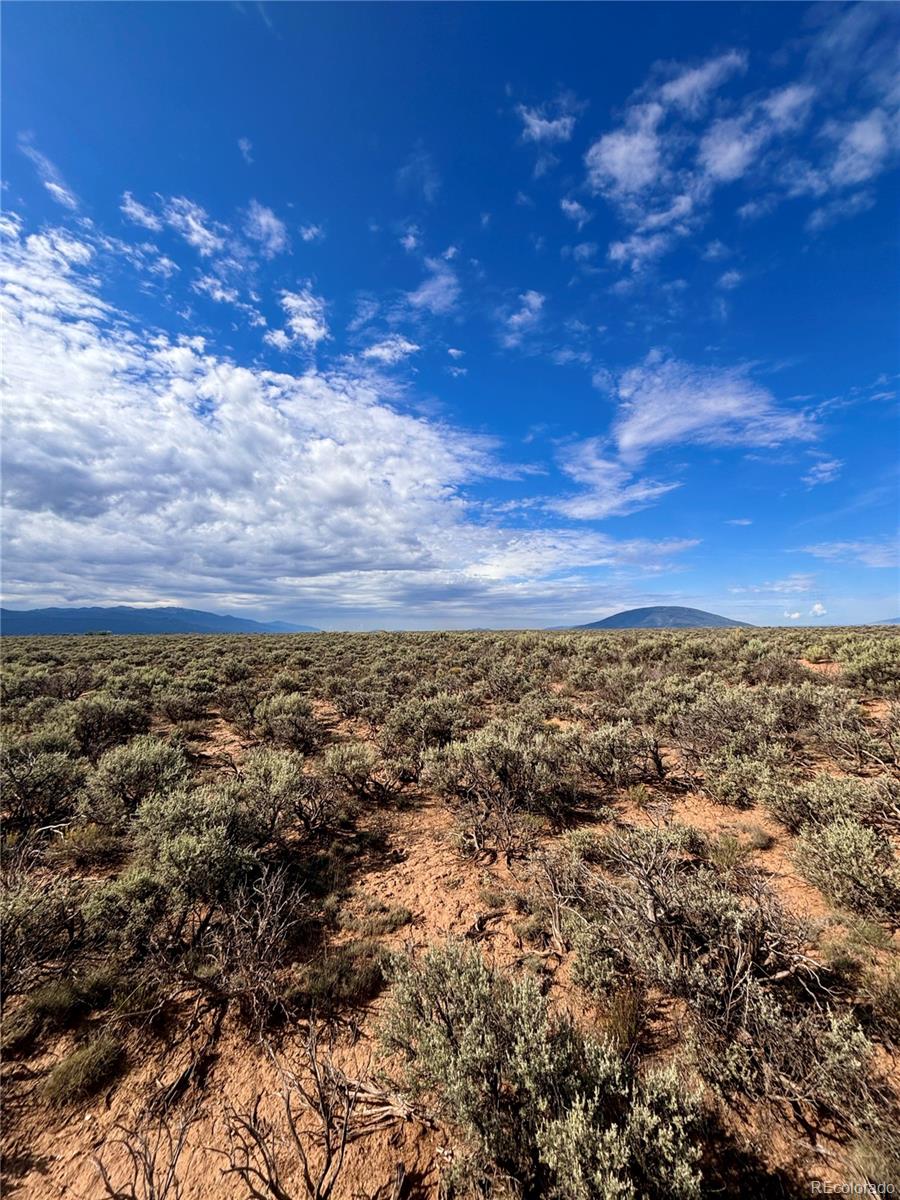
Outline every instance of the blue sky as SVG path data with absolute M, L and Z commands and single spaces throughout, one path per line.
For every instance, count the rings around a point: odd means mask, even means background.
M 898 306 L 897 166 L 900 153 L 897 6 L 768 4 L 14 4 L 5 6 L 3 47 L 4 597 L 5 604 L 172 603 L 339 628 L 518 627 L 588 620 L 637 604 L 688 604 L 764 624 L 847 623 L 897 616 Z

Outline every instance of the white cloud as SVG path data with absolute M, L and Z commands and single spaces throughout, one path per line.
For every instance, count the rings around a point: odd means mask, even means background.
M 528 290 L 519 296 L 519 307 L 504 317 L 504 332 L 501 343 L 508 348 L 519 347 L 527 334 L 535 329 L 540 321 L 545 299 L 542 294 L 534 290 Z
M 522 141 L 543 145 L 566 142 L 571 139 L 575 125 L 575 115 L 560 105 L 551 106 L 551 111 L 556 111 L 557 115 L 549 117 L 547 108 L 529 107 L 519 104 L 516 111 L 522 122 Z
M 599 248 L 597 244 L 593 242 L 578 243 L 573 247 L 572 254 L 576 262 L 584 263 L 590 261 L 597 253 Z
M 591 220 L 592 214 L 579 202 L 570 198 L 563 198 L 560 202 L 560 206 L 563 213 L 567 218 L 575 222 L 579 231 Z
M 784 613 L 784 618 L 791 620 L 797 620 L 801 619 L 802 614 L 798 611 L 791 612 L 786 610 Z
M 362 358 L 385 365 L 395 365 L 420 349 L 419 345 L 397 334 L 392 334 L 383 340 L 365 349 L 362 353 Z
M 68 186 L 54 163 L 34 145 L 32 134 L 20 134 L 18 141 L 19 149 L 33 164 L 44 187 L 57 203 L 70 210 L 77 210 L 79 206 L 78 198 Z
M 487 440 L 431 419 L 400 412 L 379 392 L 378 375 L 340 362 L 326 375 L 310 369 L 298 374 L 240 365 L 215 353 L 200 337 L 173 339 L 114 309 L 103 299 L 90 245 L 57 231 L 24 238 L 10 219 L 14 237 L 2 264 L 7 394 L 3 445 L 5 596 L 17 603 L 169 602 L 228 611 L 262 607 L 319 624 L 408 625 L 411 617 L 425 624 L 541 623 L 618 599 L 595 575 L 601 565 L 640 576 L 661 569 L 690 543 L 682 541 L 627 541 L 566 529 L 520 529 L 483 516 L 465 489 L 498 469 Z M 320 337 L 321 311 L 304 293 L 285 293 L 285 308 L 309 337 Z
M 770 133 L 765 125 L 755 123 L 745 115 L 737 118 L 726 118 L 715 121 L 700 141 L 698 160 L 703 171 L 715 181 L 722 183 L 732 182 L 745 174 L 753 163 Z
M 252 154 L 253 147 L 251 141 L 245 137 L 238 138 L 238 147 L 243 158 L 248 165 L 252 164 L 254 160 Z
M 311 291 L 311 285 L 308 283 L 297 292 L 286 290 L 281 291 L 281 305 L 287 316 L 286 329 L 271 331 L 265 335 L 265 341 L 281 350 L 300 343 L 308 348 L 315 348 L 318 344 L 331 336 L 325 319 L 326 309 L 325 302 Z
M 746 72 L 747 54 L 731 50 L 697 67 L 682 71 L 660 88 L 659 94 L 663 101 L 684 110 L 695 117 L 705 108 L 712 92 L 721 86 L 732 75 Z
M 608 254 L 610 261 L 624 265 L 628 265 L 633 272 L 639 272 L 664 254 L 669 249 L 672 239 L 668 233 L 655 233 L 650 235 L 636 234 L 622 241 L 617 241 L 610 244 Z
M 808 117 L 816 90 L 812 85 L 802 83 L 789 85 L 771 93 L 762 103 L 763 109 L 778 131 L 793 131 L 803 125 Z
M 858 120 L 843 126 L 832 126 L 828 131 L 837 143 L 835 158 L 830 166 L 830 180 L 838 187 L 846 187 L 865 183 L 883 170 L 891 150 L 888 131 L 888 121 L 881 109 L 876 109 Z
M 465 352 L 460 349 L 451 347 L 446 351 L 451 358 L 456 359 L 463 357 Z
M 696 367 L 654 351 L 642 363 L 623 373 L 618 379 L 617 392 L 620 403 L 613 430 L 621 455 L 627 460 L 636 461 L 652 450 L 669 444 L 744 445 L 771 446 L 795 439 L 809 440 L 816 429 L 805 415 L 780 408 L 770 392 L 750 378 L 743 368 Z
M 801 573 L 794 573 L 784 579 L 765 582 L 761 584 L 754 584 L 731 587 L 729 590 L 733 593 L 792 594 L 801 594 L 810 591 L 816 583 L 813 575 Z
M 173 197 L 167 202 L 164 212 L 166 223 L 178 233 L 204 257 L 208 256 L 223 249 L 225 244 L 223 237 L 215 229 L 210 228 L 208 215 L 202 207 L 183 197 Z
M 643 479 L 634 480 L 631 472 L 606 454 L 601 439 L 591 438 L 565 450 L 560 458 L 560 466 L 565 474 L 586 488 L 585 492 L 551 502 L 551 507 L 571 518 L 583 520 L 595 520 L 624 515 L 640 510 L 664 494 L 680 486 L 676 483 L 664 483 Z
M 714 239 L 707 244 L 702 254 L 703 259 L 707 261 L 718 261 L 728 257 L 731 253 L 728 247 L 720 239 Z
M 741 272 L 735 269 L 732 269 L 723 273 L 719 278 L 717 282 L 719 287 L 725 290 L 732 290 L 738 287 L 743 281 L 743 276 Z
M 435 315 L 441 315 L 453 310 L 459 298 L 460 286 L 456 273 L 443 259 L 426 258 L 425 262 L 430 274 L 419 287 L 407 295 L 408 302 L 415 309 L 428 311 Z
M 816 617 L 820 617 L 826 615 L 827 611 L 825 607 L 819 602 L 815 602 L 811 608 L 809 615 Z
M 306 243 L 323 240 L 325 236 L 324 228 L 320 225 L 311 223 L 300 227 L 299 232 L 302 240 Z
M 420 244 L 421 236 L 421 232 L 418 227 L 414 225 L 409 225 L 399 240 L 401 245 L 407 252 L 411 252 L 417 249 Z
M 890 539 L 883 542 L 862 539 L 854 541 L 836 541 L 807 546 L 802 548 L 804 552 L 825 560 L 856 563 L 875 568 L 895 568 L 900 566 L 900 548 L 896 539 Z
M 398 188 L 405 193 L 417 193 L 429 204 L 436 200 L 442 185 L 442 181 L 431 155 L 421 148 L 411 154 L 402 167 L 398 170 L 396 178 Z
M 235 304 L 238 300 L 238 292 L 224 283 L 220 278 L 210 274 L 198 277 L 192 284 L 193 290 L 207 295 L 215 302 Z
M 838 196 L 813 210 L 806 222 L 806 230 L 811 233 L 818 233 L 845 218 L 854 216 L 873 207 L 875 203 L 875 196 L 870 191 L 861 191 L 847 196 Z
M 588 150 L 585 157 L 589 183 L 596 192 L 607 192 L 617 195 L 639 192 L 657 183 L 663 170 L 658 126 L 663 116 L 662 105 L 651 103 L 631 108 L 625 126 L 601 137 Z
M 272 210 L 253 199 L 247 211 L 244 227 L 245 234 L 260 245 L 264 257 L 270 259 L 288 250 L 290 246 L 286 225 Z
M 816 486 L 833 482 L 839 477 L 843 465 L 842 461 L 835 458 L 823 458 L 813 464 L 802 477 L 802 481 L 810 488 Z
M 726 521 L 727 524 L 735 526 L 749 526 L 754 522 L 749 518 L 734 518 Z
M 157 232 L 162 230 L 163 224 L 161 218 L 136 200 L 130 192 L 128 191 L 123 193 L 120 210 L 128 220 L 150 230 Z

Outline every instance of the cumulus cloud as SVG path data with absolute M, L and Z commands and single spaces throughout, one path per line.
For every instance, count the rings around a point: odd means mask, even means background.
M 520 295 L 518 299 L 519 303 L 517 308 L 503 317 L 504 330 L 501 340 L 504 347 L 511 348 L 520 346 L 527 334 L 533 331 L 540 322 L 545 299 L 542 294 L 534 290 L 528 290 Z
M 326 318 L 326 306 L 324 301 L 311 291 L 311 283 L 294 292 L 283 290 L 280 297 L 280 303 L 287 317 L 285 328 L 268 332 L 263 340 L 278 349 L 286 350 L 299 344 L 306 349 L 313 349 L 322 341 L 330 336 Z
M 516 111 L 522 123 L 522 141 L 544 145 L 570 141 L 574 130 L 576 116 L 562 104 L 551 105 L 543 108 L 529 107 L 519 104 Z
M 872 205 L 872 184 L 900 155 L 900 94 L 892 61 L 895 38 L 888 6 L 870 6 L 865 16 L 852 17 L 835 5 L 829 14 L 817 13 L 820 29 L 811 37 L 807 63 L 797 78 L 769 91 L 752 86 L 737 96 L 721 89 L 749 71 L 747 56 L 733 49 L 697 65 L 656 64 L 613 126 L 596 137 L 585 155 L 587 185 L 611 203 L 628 229 L 610 245 L 610 260 L 636 272 L 645 268 L 701 228 L 709 217 L 716 192 L 739 181 L 744 188 L 757 190 L 737 210 L 742 219 L 755 219 L 773 210 L 785 197 L 814 197 L 818 207 L 806 218 L 809 232 L 817 232 Z M 841 101 L 853 116 L 828 116 Z M 800 155 L 799 136 L 811 130 Z M 707 116 L 716 97 L 713 119 Z
M 637 575 L 661 568 L 686 547 L 684 542 L 618 541 L 589 531 L 517 529 L 474 513 L 467 485 L 499 469 L 487 440 L 443 423 L 401 412 L 380 392 L 377 373 L 356 370 L 344 359 L 326 373 L 308 369 L 296 374 L 233 362 L 199 337 L 172 338 L 128 317 L 105 300 L 91 245 L 60 230 L 26 236 L 7 218 L 12 243 L 2 265 L 7 401 L 2 449 L 5 498 L 4 583 L 7 597 L 25 603 L 167 600 L 223 609 L 266 606 L 309 616 L 322 624 L 407 624 L 411 613 L 435 624 L 511 619 L 519 623 L 596 603 L 603 590 L 579 572 L 605 565 Z M 325 337 L 322 303 L 306 288 L 282 294 L 289 337 L 314 342 Z
M 811 607 L 809 615 L 816 617 L 820 617 L 826 615 L 827 611 L 823 604 L 817 602 Z
M 589 149 L 585 157 L 589 183 L 595 191 L 609 193 L 614 196 L 628 195 L 648 188 L 658 182 L 663 170 L 661 141 L 658 129 L 664 113 L 663 107 L 655 102 L 636 106 L 630 110 L 625 125 L 619 129 L 601 136 Z
M 286 225 L 272 210 L 253 199 L 250 204 L 245 218 L 244 231 L 247 237 L 259 244 L 263 257 L 270 259 L 290 248 Z
M 361 358 L 385 365 L 395 365 L 416 352 L 420 349 L 419 345 L 400 335 L 393 334 L 383 340 L 368 347 L 362 353 Z
M 307 243 L 323 240 L 325 236 L 324 228 L 320 225 L 311 223 L 300 227 L 300 236 L 303 241 Z
M 738 287 L 743 281 L 743 276 L 741 272 L 735 269 L 732 269 L 723 273 L 719 278 L 717 282 L 719 287 L 725 290 L 732 290 Z

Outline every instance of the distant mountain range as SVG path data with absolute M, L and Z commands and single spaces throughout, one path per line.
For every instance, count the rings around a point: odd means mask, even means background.
M 251 633 L 278 633 L 321 632 L 314 627 L 278 621 L 266 623 L 244 618 L 176 607 L 159 608 L 122 606 L 98 607 L 48 608 L 29 610 L 0 609 L 0 631 L 4 635 L 18 635 L 23 636 L 96 633 L 101 632 L 118 634 Z
M 585 630 L 596 629 L 613 629 L 636 628 L 640 629 L 661 628 L 706 628 L 747 627 L 748 623 L 735 620 L 719 615 L 692 608 L 676 606 L 654 606 L 623 611 L 598 621 L 572 627 Z

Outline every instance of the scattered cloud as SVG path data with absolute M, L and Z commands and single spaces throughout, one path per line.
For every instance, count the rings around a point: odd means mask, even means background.
M 751 518 L 734 518 L 726 521 L 727 524 L 735 526 L 748 526 L 754 524 Z
M 396 179 L 399 190 L 404 193 L 420 196 L 428 204 L 435 203 L 443 182 L 431 155 L 422 148 L 417 148 L 397 171 Z
M 301 240 L 306 243 L 323 240 L 325 236 L 324 228 L 320 224 L 309 223 L 311 224 L 302 225 L 299 229 Z
M 717 282 L 719 287 L 725 290 L 732 290 L 738 287 L 743 281 L 743 276 L 741 272 L 735 269 L 733 269 L 723 273 L 719 278 Z
M 326 306 L 324 301 L 312 292 L 310 283 L 295 293 L 285 289 L 281 293 L 281 305 L 287 317 L 285 329 L 267 332 L 264 341 L 278 349 L 284 350 L 299 344 L 306 348 L 315 348 L 319 343 L 330 336 L 325 317 L 326 313 Z
M 210 222 L 208 215 L 202 207 L 183 197 L 173 197 L 165 204 L 164 217 L 167 224 L 178 233 L 203 256 L 207 257 L 222 250 L 226 245 L 220 229 L 214 222 Z
M 511 348 L 520 346 L 527 334 L 533 331 L 540 322 L 545 301 L 545 296 L 534 290 L 529 290 L 518 296 L 519 306 L 515 310 L 506 314 L 503 318 L 504 331 L 501 340 L 504 347 Z
M 801 573 L 794 573 L 786 578 L 763 583 L 737 586 L 730 587 L 729 591 L 735 594 L 743 593 L 770 594 L 800 594 L 808 592 L 815 586 L 815 577 L 809 574 Z
M 32 133 L 24 133 L 19 135 L 18 143 L 19 149 L 33 164 L 44 187 L 56 202 L 65 208 L 75 211 L 79 208 L 78 198 L 66 183 L 56 165 L 35 146 Z
M 393 334 L 381 341 L 370 346 L 363 351 L 361 358 L 385 365 L 395 365 L 420 349 L 419 345 L 400 335 Z
M 521 104 L 516 107 L 516 112 L 522 123 L 521 137 L 523 142 L 544 146 L 568 142 L 573 134 L 579 105 L 571 95 L 564 95 L 543 106 L 531 107 Z
M 245 234 L 253 241 L 259 244 L 264 257 L 270 259 L 290 249 L 290 243 L 285 223 L 269 208 L 253 199 L 247 211 L 244 227 Z
M 560 456 L 560 466 L 564 473 L 586 489 L 581 493 L 551 502 L 551 507 L 571 518 L 582 520 L 598 520 L 613 516 L 624 516 L 646 507 L 661 496 L 679 486 L 677 483 L 666 483 L 636 478 L 620 463 L 609 457 L 602 440 L 598 438 L 591 438 L 566 449 Z
M 410 253 L 414 251 L 419 247 L 421 239 L 421 230 L 415 225 L 409 225 L 399 239 L 401 245 L 406 251 Z
M 407 294 L 408 303 L 416 310 L 427 311 L 435 315 L 440 315 L 453 311 L 459 298 L 460 290 L 458 276 L 445 260 L 434 258 L 426 258 L 425 263 L 430 275 L 412 292 Z
M 162 219 L 135 199 L 130 191 L 123 192 L 120 210 L 127 219 L 133 223 L 155 232 L 161 231 L 163 227 Z
M 560 206 L 563 213 L 568 219 L 575 222 L 579 231 L 592 219 L 592 215 L 579 201 L 564 197 L 560 202 Z
M 238 138 L 238 147 L 243 158 L 248 165 L 252 164 L 254 160 L 252 154 L 253 147 L 251 141 L 245 137 Z
M 837 4 L 831 14 L 822 17 L 800 76 L 775 89 L 728 94 L 723 85 L 747 73 L 748 61 L 745 53 L 731 49 L 698 65 L 657 64 L 624 109 L 617 123 L 594 140 L 584 157 L 588 187 L 611 203 L 628 230 L 610 245 L 610 260 L 636 272 L 647 268 L 684 238 L 696 233 L 709 218 L 716 191 L 738 182 L 754 192 L 736 210 L 743 220 L 759 219 L 787 198 L 812 197 L 817 206 L 807 217 L 807 229 L 815 233 L 874 204 L 871 185 L 900 155 L 900 137 L 896 135 L 900 96 L 890 64 L 892 37 L 886 12 L 859 20 L 852 37 L 853 54 L 837 49 L 834 28 L 850 28 Z M 850 117 L 828 115 L 834 108 L 834 82 L 838 78 L 858 96 Z M 821 70 L 821 48 L 828 43 L 829 71 Z M 801 156 L 798 136 L 814 126 L 802 147 L 809 160 Z
M 782 408 L 767 389 L 751 379 L 747 369 L 693 366 L 655 350 L 641 363 L 620 375 L 615 386 L 620 405 L 614 423 L 614 435 L 621 455 L 628 461 L 638 461 L 650 451 L 672 444 L 775 446 L 791 440 L 808 440 L 815 436 L 815 426 L 807 415 Z
M 219 278 L 211 274 L 207 274 L 197 278 L 192 284 L 193 290 L 207 295 L 215 302 L 235 304 L 238 300 L 238 293 L 236 289 L 227 285 Z
M 820 617 L 826 615 L 827 611 L 823 604 L 817 602 L 812 605 L 808 615 L 815 617 Z
M 813 464 L 810 468 L 802 477 L 802 482 L 810 488 L 823 484 L 833 483 L 839 476 L 843 465 L 843 461 L 835 458 L 823 458 Z
M 802 548 L 803 552 L 825 560 L 848 563 L 855 563 L 874 568 L 895 568 L 900 566 L 900 543 L 895 539 L 882 541 L 868 540 L 846 541 L 836 541 L 806 546 Z
M 145 315 L 136 322 L 104 300 L 92 246 L 59 230 L 21 237 L 15 222 L 6 219 L 13 241 L 0 270 L 17 285 L 4 290 L 5 365 L 10 387 L 2 448 L 5 497 L 4 583 L 7 596 L 27 603 L 170 602 L 231 610 L 262 606 L 307 614 L 315 624 L 403 624 L 414 611 L 429 624 L 507 619 L 527 625 L 617 599 L 597 583 L 598 567 L 641 576 L 663 569 L 693 543 L 682 539 L 621 541 L 587 530 L 523 528 L 484 516 L 467 492 L 469 485 L 501 470 L 489 440 L 438 421 L 397 411 L 374 373 L 342 358 L 325 374 L 309 367 L 297 373 L 238 364 L 195 335 L 177 338 L 155 330 Z M 282 294 L 287 340 L 315 344 L 327 336 L 323 304 L 308 286 Z
M 713 93 L 735 74 L 744 74 L 747 68 L 747 56 L 742 52 L 731 50 L 694 68 L 681 69 L 659 89 L 659 96 L 665 104 L 674 106 L 695 117 L 700 115 L 706 107 Z

